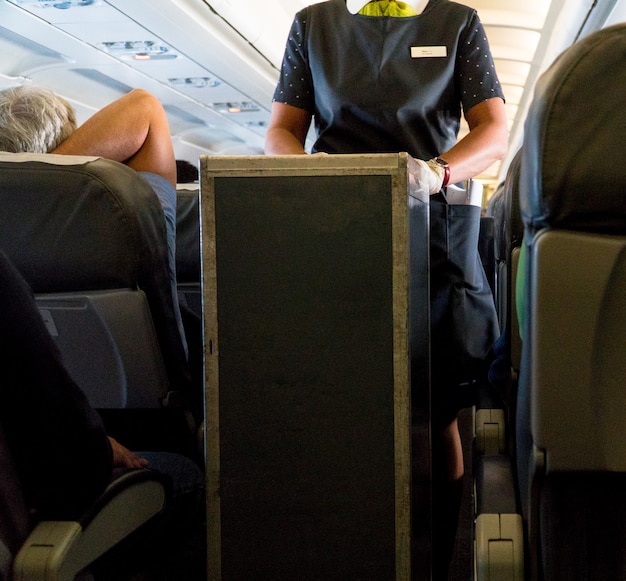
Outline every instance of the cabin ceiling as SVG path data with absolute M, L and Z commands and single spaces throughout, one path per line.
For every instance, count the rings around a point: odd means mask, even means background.
M 147 89 L 162 99 L 169 116 L 176 156 L 193 161 L 200 155 L 261 155 L 274 86 L 277 81 L 282 52 L 294 13 L 313 1 L 307 0 L 0 0 L 0 88 L 23 83 L 37 83 L 59 92 L 75 106 L 81 123 L 101 107 L 135 87 Z M 512 155 L 521 141 L 523 121 L 537 76 L 577 36 L 592 6 L 615 4 L 613 0 L 461 0 L 477 9 L 488 35 L 500 79 L 504 87 Z M 500 181 L 507 159 L 479 176 L 491 189 Z

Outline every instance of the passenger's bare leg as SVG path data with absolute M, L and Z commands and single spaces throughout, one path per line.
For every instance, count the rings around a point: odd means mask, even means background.
M 176 188 L 176 165 L 167 116 L 159 100 L 151 94 L 141 89 L 134 89 L 129 93 L 105 107 L 96 113 L 75 131 L 70 137 L 51 153 L 71 155 L 89 155 L 101 157 L 124 163 L 135 170 L 160 174 Z

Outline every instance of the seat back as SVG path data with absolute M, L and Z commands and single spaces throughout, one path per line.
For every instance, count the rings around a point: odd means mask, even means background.
M 504 241 L 502 228 L 504 212 L 504 183 L 500 183 L 490 199 L 485 214 L 493 220 L 493 245 L 494 295 L 500 328 L 506 323 L 504 314 L 506 309 L 506 303 L 502 294 L 502 279 L 506 272 L 505 266 L 505 258 Z
M 496 290 L 496 277 L 495 260 L 494 237 L 494 218 L 491 216 L 482 216 L 480 219 L 480 225 L 478 245 L 479 256 L 489 285 L 495 300 Z
M 176 266 L 178 286 L 179 301 L 197 315 L 202 316 L 201 277 L 200 222 L 200 207 L 199 188 L 179 187 L 177 191 L 176 237 Z
M 626 308 L 623 298 L 626 293 L 626 131 L 626 25 L 618 25 L 590 35 L 567 50 L 539 80 L 527 119 L 520 173 L 520 200 L 528 259 L 523 269 L 526 322 L 524 328 L 517 417 L 517 444 L 520 493 L 527 525 L 532 577 L 542 579 L 617 579 L 626 577 L 626 504 L 622 490 L 626 477 L 626 430 L 622 415 L 626 405 L 626 333 L 622 323 Z
M 65 364 L 92 404 L 112 416 L 117 409 L 160 409 L 169 402 L 189 401 L 193 391 L 183 345 L 176 321 L 169 271 L 165 225 L 161 206 L 151 187 L 136 172 L 121 164 L 103 159 L 52 155 L 0 154 L 0 246 L 21 272 L 35 293 L 42 314 L 63 355 Z
M 522 150 L 519 150 L 510 164 L 504 186 L 504 237 L 505 260 L 507 264 L 506 283 L 506 294 L 507 298 L 506 317 L 508 332 L 508 344 L 507 349 L 510 354 L 511 366 L 515 374 L 519 373 L 521 358 L 521 343 L 519 323 L 516 308 L 516 282 L 524 228 L 521 215 L 519 193 L 519 186 Z

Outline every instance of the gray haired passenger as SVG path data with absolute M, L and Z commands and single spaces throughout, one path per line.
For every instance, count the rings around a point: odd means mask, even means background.
M 0 91 L 0 150 L 11 152 L 47 153 L 55 149 L 77 129 L 76 115 L 71 105 L 64 99 L 48 89 L 25 85 L 13 87 Z
M 184 348 L 187 353 L 187 341 L 179 309 L 175 268 L 176 204 L 176 163 L 167 116 L 161 103 L 153 94 L 141 89 L 134 89 L 101 109 L 78 127 L 72 105 L 51 90 L 33 85 L 22 85 L 0 91 L 0 151 L 56 154 L 100 157 L 123 163 L 136 171 L 153 189 L 162 205 L 167 233 L 168 253 L 173 302 L 179 331 Z

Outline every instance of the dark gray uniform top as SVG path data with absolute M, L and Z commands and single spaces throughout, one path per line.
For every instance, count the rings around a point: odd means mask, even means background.
M 314 115 L 318 138 L 312 150 L 330 153 L 381 153 L 405 151 L 418 158 L 429 159 L 452 147 L 456 141 L 462 106 L 465 111 L 488 98 L 503 97 L 484 30 L 474 9 L 446 0 L 431 0 L 422 14 L 410 17 L 374 17 L 349 14 L 344 0 L 331 0 L 304 8 L 295 16 L 286 47 L 280 78 L 273 100 L 308 110 Z
M 330 0 L 305 8 L 296 15 L 289 36 L 274 100 L 307 110 L 314 115 L 317 138 L 312 150 L 330 153 L 392 153 L 404 151 L 419 159 L 429 159 L 449 149 L 456 143 L 461 113 L 492 97 L 504 98 L 495 70 L 484 30 L 474 9 L 448 0 L 430 0 L 422 14 L 410 17 L 374 17 L 349 14 L 344 0 Z M 490 349 L 498 335 L 497 319 L 493 298 L 477 252 L 481 209 L 472 205 L 448 206 L 441 196 L 430 196 L 431 374 L 433 423 L 446 426 L 462 407 L 470 405 L 474 387 L 484 379 Z

